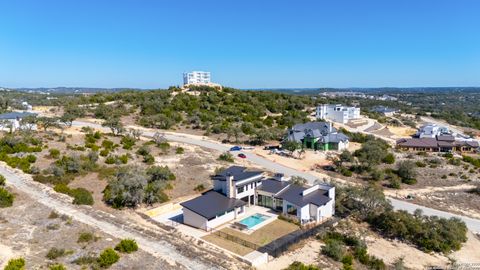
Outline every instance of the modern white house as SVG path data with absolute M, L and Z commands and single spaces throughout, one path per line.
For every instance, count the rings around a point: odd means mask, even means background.
M 302 144 L 303 148 L 316 150 L 327 151 L 333 150 L 334 151 L 342 151 L 349 147 L 349 138 L 344 134 L 340 132 L 335 128 L 333 126 L 331 122 L 309 122 L 295 125 L 287 131 L 287 135 L 285 136 L 284 141 L 294 141 Z
M 20 129 L 27 129 L 36 130 L 37 127 L 36 124 L 30 123 L 23 123 L 22 119 L 26 118 L 27 117 L 35 117 L 36 115 L 35 113 L 23 112 L 10 112 L 8 113 L 0 114 L 0 130 L 13 131 Z
M 184 85 L 192 85 L 190 84 L 197 85 L 207 85 L 211 83 L 211 76 L 210 72 L 198 71 L 193 71 L 191 72 L 187 72 L 183 73 L 183 81 Z
M 420 127 L 415 136 L 415 137 L 422 138 L 436 138 L 437 136 L 446 135 L 450 135 L 451 133 L 449 129 L 447 127 L 439 126 L 435 124 L 427 124 Z
M 356 107 L 352 107 L 344 106 L 340 104 L 323 104 L 316 107 L 316 118 L 318 119 L 329 120 L 335 122 L 344 124 L 351 120 L 360 118 L 360 108 Z
M 253 205 L 269 208 L 285 215 L 297 218 L 303 224 L 314 222 L 319 222 L 334 215 L 335 187 L 325 184 L 319 184 L 309 187 L 305 187 L 293 184 L 280 173 L 271 178 L 263 177 L 263 172 L 255 171 L 248 171 L 245 167 L 233 166 L 213 176 L 214 189 L 206 192 L 200 196 L 188 201 L 181 203 L 183 210 L 183 223 L 190 226 L 208 231 L 223 224 L 233 221 L 245 215 L 246 207 Z

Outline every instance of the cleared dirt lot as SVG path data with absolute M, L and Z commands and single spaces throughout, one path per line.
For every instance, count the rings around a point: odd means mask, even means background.
M 73 263 L 75 259 L 88 255 L 98 255 L 103 249 L 115 246 L 120 240 L 110 235 L 104 234 L 87 225 L 77 222 L 66 216 L 52 214 L 52 209 L 37 203 L 19 190 L 11 189 L 17 195 L 13 207 L 0 209 L 0 237 L 1 241 L 0 248 L 0 269 L 10 259 L 16 257 L 25 257 L 28 269 L 39 269 L 44 268 L 53 263 L 62 263 L 69 269 L 78 269 L 82 267 Z M 140 250 L 132 254 L 122 256 L 118 263 L 113 265 L 111 269 L 176 269 L 167 263 Z M 68 250 L 70 254 L 51 261 L 45 257 L 49 250 L 53 247 Z M 81 232 L 91 232 L 97 236 L 98 240 L 88 244 L 82 243 L 77 243 L 78 237 Z

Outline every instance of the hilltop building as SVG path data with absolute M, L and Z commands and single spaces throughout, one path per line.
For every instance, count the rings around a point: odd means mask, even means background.
M 209 231 L 221 225 L 234 220 L 245 215 L 247 206 L 255 205 L 262 206 L 298 219 L 303 224 L 314 222 L 319 222 L 334 215 L 335 195 L 335 187 L 325 184 L 319 184 L 309 187 L 304 187 L 290 183 L 282 174 L 278 174 L 271 178 L 266 178 L 262 171 L 249 171 L 244 167 L 232 166 L 212 177 L 214 184 L 214 188 L 191 200 L 181 203 L 183 210 L 183 224 Z
M 343 106 L 340 104 L 323 104 L 316 107 L 316 117 L 319 121 L 320 119 L 333 121 L 339 123 L 345 124 L 351 120 L 360 118 L 360 108 L 354 107 Z
M 287 141 L 295 141 L 302 144 L 304 148 L 307 148 L 315 150 L 321 150 L 326 151 L 331 150 L 342 151 L 348 148 L 349 144 L 349 138 L 344 134 L 340 132 L 332 126 L 332 123 L 328 122 L 310 122 L 302 124 L 298 124 L 294 126 L 288 130 L 287 135 L 285 139 Z
M 193 72 L 189 72 L 183 73 L 183 81 L 184 85 L 207 85 L 211 83 L 211 76 L 210 72 L 198 71 L 191 71 Z

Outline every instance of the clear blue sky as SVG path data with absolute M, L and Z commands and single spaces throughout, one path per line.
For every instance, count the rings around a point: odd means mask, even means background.
M 449 86 L 480 86 L 480 0 L 371 0 L 331 1 L 251 0 L 186 1 L 178 0 L 11 0 L 0 2 L 0 86 L 15 87 L 43 87 L 66 86 L 160 88 L 181 84 L 182 72 L 193 70 L 211 71 L 213 80 L 224 85 L 243 88 L 314 87 Z

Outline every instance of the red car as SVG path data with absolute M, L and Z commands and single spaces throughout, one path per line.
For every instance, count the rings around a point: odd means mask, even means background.
M 242 153 L 241 153 L 237 155 L 239 156 L 238 157 L 245 159 L 246 157 L 246 155 Z

